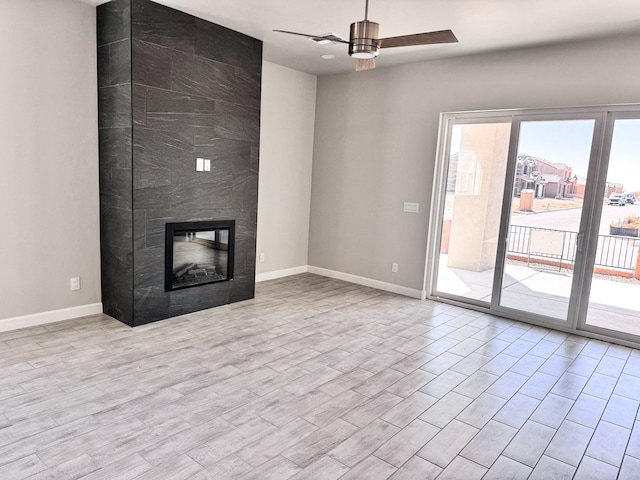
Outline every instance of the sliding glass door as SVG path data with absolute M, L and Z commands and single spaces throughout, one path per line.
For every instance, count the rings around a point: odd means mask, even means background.
M 518 142 L 515 156 L 510 158 L 512 175 L 503 201 L 508 205 L 505 217 L 505 241 L 502 253 L 502 275 L 496 306 L 547 317 L 563 322 L 568 320 L 578 249 L 578 238 L 587 227 L 581 225 L 586 183 L 590 177 L 589 170 L 596 118 L 567 120 L 534 120 L 518 122 Z
M 589 293 L 585 306 L 586 314 L 582 327 L 594 332 L 619 335 L 623 338 L 640 337 L 640 260 L 639 256 L 640 206 L 640 115 L 636 113 L 610 115 L 605 137 L 606 141 L 603 156 L 606 163 L 600 184 L 600 196 L 603 200 L 594 210 L 593 215 L 597 222 L 597 230 L 591 250 L 592 268 L 588 273 Z
M 431 297 L 469 304 L 497 314 L 572 331 L 583 330 L 640 344 L 640 238 L 640 108 L 622 107 L 616 110 L 605 108 L 468 113 L 444 115 L 440 155 L 439 179 L 435 185 L 432 217 L 434 234 L 430 242 L 431 273 L 429 293 Z
M 453 298 L 459 297 L 485 304 L 491 301 L 500 223 L 500 217 L 494 213 L 500 210 L 502 203 L 502 192 L 505 179 L 511 122 L 501 121 L 486 121 L 478 118 L 475 123 L 452 123 L 450 131 L 449 144 L 440 229 L 441 233 L 438 251 L 437 287 L 439 292 Z

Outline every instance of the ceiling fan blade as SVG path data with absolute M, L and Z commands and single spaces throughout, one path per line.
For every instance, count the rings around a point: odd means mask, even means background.
M 275 32 L 283 33 L 288 34 L 301 36 L 309 38 L 315 38 L 319 36 L 317 35 L 313 35 L 301 33 L 294 32 L 281 30 L 272 30 Z
M 438 31 L 385 38 L 379 40 L 381 48 L 399 47 L 445 43 L 457 43 L 458 40 L 451 30 Z
M 356 59 L 356 71 L 361 71 L 365 70 L 374 69 L 375 67 L 375 58 L 372 58 L 368 59 Z
M 313 39 L 317 41 L 325 39 L 330 41 L 333 43 L 343 43 L 348 44 L 349 42 L 332 34 L 318 35 L 314 35 L 295 32 L 280 30 L 274 30 L 272 31 L 282 33 L 300 36 Z

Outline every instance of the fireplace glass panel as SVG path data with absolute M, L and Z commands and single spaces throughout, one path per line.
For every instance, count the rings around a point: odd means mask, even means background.
M 196 222 L 173 224 L 167 224 L 166 238 L 167 248 L 165 290 L 169 291 L 233 279 L 233 246 L 234 226 L 232 221 L 216 222 Z

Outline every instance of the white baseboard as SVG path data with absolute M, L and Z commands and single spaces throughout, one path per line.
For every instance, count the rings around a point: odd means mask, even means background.
M 423 291 L 385 282 L 380 281 L 368 278 L 317 267 L 311 266 L 309 264 L 307 271 L 311 273 L 337 279 L 377 289 L 406 296 L 419 299 L 423 298 Z
M 261 282 L 276 279 L 308 272 L 308 268 L 307 264 L 302 266 L 296 267 L 258 274 L 256 274 L 256 282 Z
M 22 316 L 3 319 L 0 319 L 0 332 L 8 331 L 67 320 L 85 316 L 98 314 L 102 313 L 103 309 L 102 303 L 95 303 L 74 307 L 44 312 Z

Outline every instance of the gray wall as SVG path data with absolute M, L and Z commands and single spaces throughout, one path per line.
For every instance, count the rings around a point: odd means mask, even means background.
M 3 62 L 3 72 L 0 76 L 0 219 L 3 225 L 0 240 L 0 262 L 3 272 L 0 276 L 0 319 L 8 319 L 50 311 L 94 305 L 100 302 L 99 225 L 98 214 L 98 150 L 95 28 L 95 7 L 69 0 L 2 0 L 0 10 L 0 56 Z M 83 287 L 78 291 L 70 291 L 69 278 L 81 276 Z
M 307 269 L 312 161 L 317 77 L 264 61 L 263 66 L 263 90 L 261 131 L 259 197 L 257 241 L 257 253 L 265 253 L 264 262 L 257 262 L 257 274 L 264 274 L 297 268 Z
M 309 265 L 403 286 L 420 292 L 423 286 L 430 202 L 440 112 L 466 110 L 640 102 L 640 64 L 637 60 L 640 49 L 640 36 L 625 37 L 414 64 L 393 68 L 319 78 L 315 132 L 309 251 Z M 402 205 L 407 201 L 420 203 L 420 214 L 402 213 Z M 391 262 L 399 263 L 399 273 L 391 273 Z
M 98 29 L 100 77 L 99 107 L 101 151 L 103 266 L 102 288 L 105 312 L 131 325 L 135 325 L 254 297 L 262 42 L 148 0 L 119 0 L 98 7 Z M 236 219 L 234 280 L 164 293 L 164 235 L 166 222 Z M 195 160 L 198 156 L 212 160 L 211 172 L 195 172 Z M 128 44 L 131 49 L 131 78 L 127 77 Z M 131 38 L 129 42 L 129 14 L 131 19 Z
M 0 21 L 0 53 L 12 66 L 0 79 L 2 136 L 0 159 L 4 175 L 0 175 L 0 216 L 9 231 L 26 233 L 0 236 L 2 262 L 12 274 L 1 276 L 0 320 L 6 320 L 0 327 L 17 328 L 44 320 L 57 320 L 100 311 L 101 291 L 98 180 L 98 154 L 95 8 L 74 0 L 3 0 Z M 263 243 L 267 261 L 259 265 L 264 272 L 306 264 L 316 77 L 265 62 L 262 100 L 267 108 L 263 112 L 265 155 L 261 155 L 266 176 L 260 175 L 260 230 L 258 242 Z M 116 281 L 132 283 L 132 270 L 114 268 L 110 271 Z M 126 166 L 120 165 L 126 171 L 113 170 L 115 185 L 132 185 Z M 82 276 L 82 290 L 71 292 L 68 286 L 71 276 Z M 125 225 L 132 231 L 130 221 L 107 228 L 121 228 L 122 238 L 127 238 Z M 113 64 L 111 85 L 128 83 L 119 78 Z M 291 129 L 297 129 L 295 144 L 291 143 Z M 296 239 L 294 248 L 282 238 Z M 38 317 L 27 321 L 23 316 L 32 314 Z M 42 245 L 43 235 L 47 242 L 46 250 Z M 127 151 L 129 143 L 119 144 Z

